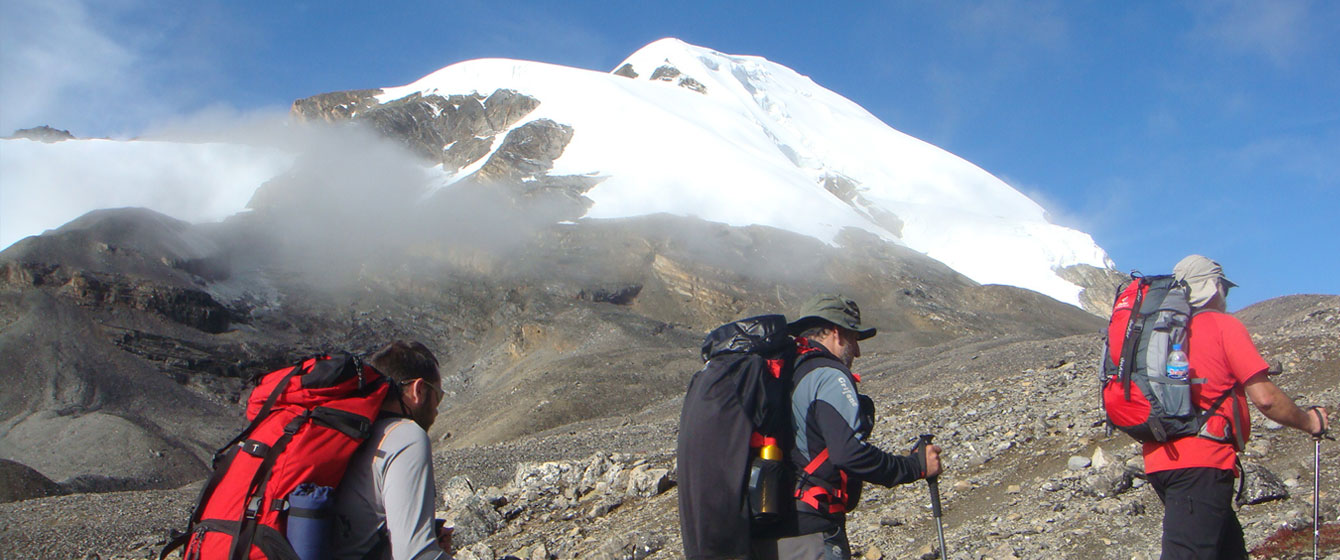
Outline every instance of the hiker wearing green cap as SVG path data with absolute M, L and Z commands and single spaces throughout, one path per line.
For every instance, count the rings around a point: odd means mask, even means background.
M 1148 479 L 1165 506 L 1161 560 L 1200 559 L 1247 559 L 1243 531 L 1233 509 L 1234 479 L 1238 474 L 1236 455 L 1245 445 L 1250 435 L 1247 398 L 1267 417 L 1279 423 L 1313 435 L 1325 433 L 1328 425 L 1325 408 L 1316 407 L 1311 413 L 1303 411 L 1268 378 L 1268 363 L 1260 356 L 1242 322 L 1226 312 L 1226 295 L 1235 284 L 1226 278 L 1219 263 L 1200 255 L 1190 255 L 1174 266 L 1174 280 L 1185 285 L 1192 312 L 1186 350 L 1192 399 L 1198 410 L 1206 410 L 1210 416 L 1200 434 L 1161 442 L 1144 442 L 1143 455 Z
M 786 559 L 848 559 L 851 555 L 845 527 L 846 514 L 859 502 L 863 481 L 887 486 L 910 483 L 942 472 L 938 446 L 927 446 L 923 454 L 895 455 L 881 450 L 867 442 L 874 425 L 874 403 L 855 389 L 861 378 L 850 370 L 853 360 L 861 355 L 859 342 L 874 336 L 877 329 L 863 323 L 857 302 L 839 294 L 818 294 L 802 307 L 799 318 L 789 324 L 790 332 L 797 337 L 797 354 L 792 381 L 792 418 L 795 442 L 789 458 L 798 473 L 795 526 L 790 534 L 800 535 L 777 540 L 775 552 L 769 544 L 760 557 Z

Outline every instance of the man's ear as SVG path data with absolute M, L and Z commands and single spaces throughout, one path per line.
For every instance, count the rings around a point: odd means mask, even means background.
M 424 392 L 425 384 L 421 378 L 415 378 L 409 385 L 408 398 L 417 404 L 426 400 Z

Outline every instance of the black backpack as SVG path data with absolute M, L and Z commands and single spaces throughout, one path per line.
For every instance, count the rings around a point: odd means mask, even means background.
M 790 413 L 790 373 L 796 345 L 787 332 L 786 318 L 780 315 L 762 315 L 725 324 L 708 333 L 702 345 L 703 368 L 691 378 L 681 414 L 678 437 L 678 488 L 680 525 L 686 559 L 747 557 L 751 536 L 760 536 L 775 530 L 792 506 L 792 479 L 787 468 L 786 455 L 791 446 L 792 432 Z

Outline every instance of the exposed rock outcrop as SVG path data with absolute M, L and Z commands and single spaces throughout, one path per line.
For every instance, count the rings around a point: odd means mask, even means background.
M 903 220 L 893 213 L 877 205 L 871 203 L 862 195 L 859 184 L 851 178 L 839 173 L 825 173 L 821 178 L 821 184 L 825 190 L 867 217 L 897 238 L 901 238 L 904 225 Z M 792 159 L 796 161 L 794 154 L 787 146 L 779 145 Z
M 673 65 L 665 64 L 655 69 L 649 78 L 649 80 L 670 82 L 695 92 L 704 94 L 708 91 L 706 85 L 691 76 L 682 73 L 682 71 Z M 614 73 L 616 74 L 636 79 L 637 75 L 630 64 L 624 64 Z
M 478 490 L 467 477 L 454 477 L 447 481 L 444 496 L 444 517 L 455 527 L 453 543 L 475 558 L 495 558 L 494 548 L 482 543 L 496 534 L 525 535 L 528 530 L 545 527 L 554 522 L 607 522 L 609 515 L 622 507 L 643 502 L 665 493 L 675 486 L 670 465 L 654 462 L 645 457 L 600 452 L 582 460 L 517 464 L 511 481 L 504 488 L 490 487 Z M 578 532 L 559 536 L 542 529 L 526 544 L 520 545 L 512 556 L 517 558 L 548 557 L 553 554 L 563 557 L 626 557 L 619 552 L 634 550 L 622 542 L 604 541 L 592 543 Z M 663 537 L 655 547 L 644 547 L 644 552 L 653 552 L 665 545 Z
M 499 89 L 492 93 L 484 102 L 486 120 L 490 127 L 490 131 L 495 133 L 507 130 L 539 106 L 540 101 L 532 97 L 521 94 L 513 90 Z
M 681 71 L 676 67 L 669 65 L 662 65 L 654 70 L 649 79 L 670 82 L 681 75 Z
M 500 89 L 487 96 L 458 94 L 446 96 L 416 93 L 382 104 L 375 97 L 383 90 L 361 90 L 327 93 L 295 101 L 291 112 L 296 120 L 333 122 L 350 121 L 365 124 L 383 136 L 401 143 L 428 162 L 442 164 L 447 171 L 454 171 L 478 161 L 488 155 L 497 135 L 508 130 L 538 106 L 541 101 L 512 90 Z
M 292 117 L 300 122 L 315 121 L 336 122 L 349 119 L 361 112 L 377 105 L 376 95 L 383 93 L 379 88 L 368 90 L 355 90 L 325 93 L 306 98 L 295 100 L 291 107 L 290 113 Z
M 8 138 L 15 139 L 26 139 L 48 143 L 53 143 L 68 140 L 76 139 L 76 137 L 67 130 L 58 129 L 45 125 L 37 127 L 17 130 Z
M 704 84 L 693 78 L 688 76 L 684 76 L 679 79 L 677 85 L 698 93 L 704 94 L 707 93 L 707 86 Z
M 638 74 L 633 68 L 631 64 L 625 63 L 613 72 L 616 75 L 635 79 L 640 76 Z
M 509 132 L 502 144 L 475 176 L 481 181 L 518 183 L 524 181 L 532 181 L 546 174 L 553 166 L 553 162 L 562 154 L 573 134 L 573 128 L 547 119 L 539 119 L 525 124 Z
M 1108 268 L 1100 268 L 1083 264 L 1056 269 L 1057 274 L 1062 278 L 1081 287 L 1080 302 L 1083 309 L 1097 316 L 1105 318 L 1111 315 L 1111 311 L 1117 288 L 1129 280 L 1129 276 Z

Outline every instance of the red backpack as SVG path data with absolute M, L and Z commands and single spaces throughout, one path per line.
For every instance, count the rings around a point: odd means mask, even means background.
M 1108 423 L 1141 442 L 1165 442 L 1182 437 L 1198 435 L 1219 441 L 1230 442 L 1233 436 L 1214 435 L 1205 429 L 1209 419 L 1216 415 L 1223 416 L 1218 411 L 1232 393 L 1232 388 L 1219 396 L 1207 410 L 1194 405 L 1190 385 L 1205 382 L 1201 377 L 1172 378 L 1167 375 L 1168 357 L 1175 344 L 1187 349 L 1191 312 L 1186 287 L 1169 275 L 1145 276 L 1134 275 L 1118 292 L 1107 331 L 1105 351 L 1102 361 L 1102 403 Z
M 185 559 L 253 560 L 298 557 L 284 535 L 290 510 L 288 500 L 299 484 L 307 483 L 332 488 L 337 487 L 356 448 L 369 436 L 372 425 L 389 390 L 387 378 L 355 356 L 344 354 L 333 356 L 318 356 L 262 376 L 248 398 L 247 416 L 251 424 L 213 456 L 214 473 L 203 488 L 186 533 L 174 538 L 162 551 L 160 559 L 186 543 Z

